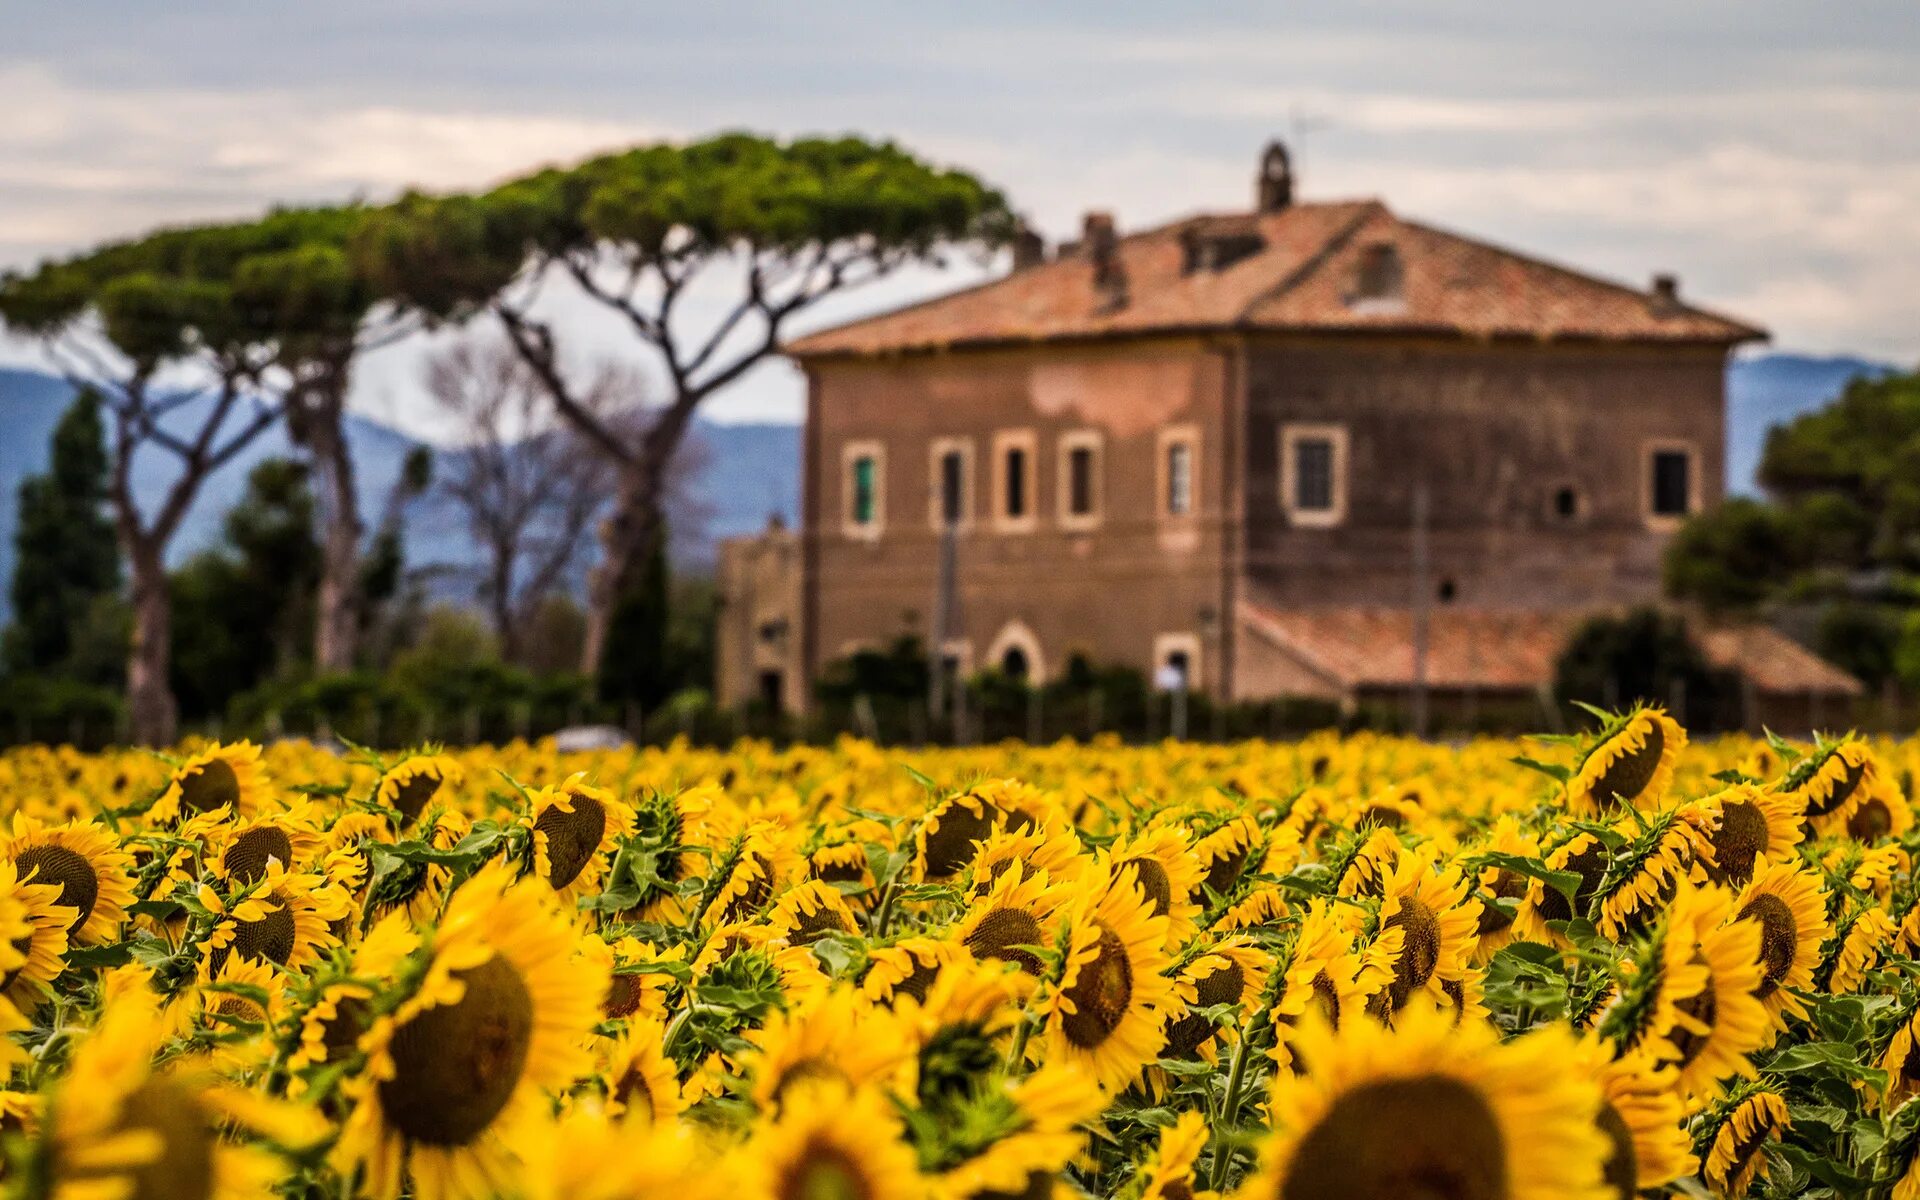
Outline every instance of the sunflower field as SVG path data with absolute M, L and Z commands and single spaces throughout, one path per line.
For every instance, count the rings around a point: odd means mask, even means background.
M 1689 739 L 1661 710 L 1601 715 L 1586 735 L 1444 746 L 1368 735 L 1221 746 L 1105 743 L 922 750 L 744 744 L 559 754 L 550 743 L 392 754 L 244 743 L 89 756 L 40 746 L 0 755 L 9 831 L 0 841 L 3 1186 L 14 1196 L 92 1198 L 380 1197 L 724 1200 L 1319 1200 L 1332 1197 L 1551 1200 L 1650 1195 L 1920 1197 L 1920 914 L 1910 802 L 1920 741 Z

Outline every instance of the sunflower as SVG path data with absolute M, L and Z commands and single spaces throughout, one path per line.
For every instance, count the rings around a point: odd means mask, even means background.
M 791 856 L 783 847 L 780 828 L 768 822 L 754 821 L 732 839 L 709 878 L 703 893 L 700 911 L 703 923 L 733 923 L 755 916 L 771 902 L 788 876 Z
M 890 1101 L 875 1089 L 851 1088 L 837 1081 L 808 1080 L 797 1089 L 794 1103 L 782 1106 L 777 1116 L 756 1126 L 744 1157 L 752 1177 L 747 1189 L 750 1200 L 790 1200 L 819 1197 L 857 1197 L 861 1200 L 921 1200 L 924 1192 L 914 1152 L 904 1141 L 900 1118 Z
M 537 789 L 531 795 L 531 811 L 522 823 L 532 831 L 531 842 L 535 873 L 569 900 L 596 893 L 610 855 L 621 836 L 629 832 L 634 817 L 631 809 L 617 800 L 611 792 L 585 783 L 585 773 L 576 773 L 557 786 Z
M 64 958 L 69 946 L 69 929 L 75 924 L 78 914 L 73 908 L 58 903 L 61 887 L 48 883 L 22 883 L 16 863 L 0 860 L 0 908 L 6 911 L 10 958 L 18 957 L 0 969 L 0 992 L 23 1012 L 32 1013 L 47 998 L 57 977 L 65 968 Z
M 261 747 L 247 741 L 224 745 L 218 743 L 181 763 L 172 773 L 165 789 L 145 816 L 154 826 L 165 826 L 224 808 L 237 816 L 250 816 L 265 806 L 270 790 L 260 761 Z
M 1349 852 L 1339 856 L 1339 861 L 1328 864 L 1338 873 L 1335 894 L 1344 897 L 1381 896 L 1387 878 L 1399 862 L 1403 847 L 1399 836 L 1394 829 L 1375 826 L 1357 829 Z
M 1260 842 L 1260 826 L 1252 817 L 1242 816 L 1228 821 L 1195 843 L 1193 852 L 1201 874 L 1200 884 L 1205 891 L 1196 891 L 1195 895 L 1204 896 L 1209 892 L 1224 897 L 1232 893 Z
M 1880 1098 L 1881 1110 L 1888 1113 L 1896 1111 L 1909 1097 L 1920 1093 L 1920 1006 L 1909 1001 L 1876 1064 L 1887 1076 L 1887 1085 Z
M 944 1102 L 975 1087 L 979 1080 L 998 1069 L 1006 1057 L 1004 1046 L 1021 1016 L 1020 999 L 1030 990 L 1026 977 L 1005 963 L 958 963 L 943 972 L 924 1002 L 907 1004 L 902 1019 L 915 1048 L 911 1065 L 915 1077 L 908 1091 L 917 1094 L 924 1109 L 934 1110 Z
M 1174 980 L 1175 1013 L 1166 1021 L 1162 1057 L 1184 1059 L 1209 1056 L 1220 1029 L 1205 1014 L 1192 1010 L 1228 1005 L 1243 1009 L 1264 992 L 1272 964 L 1269 956 L 1246 938 L 1225 938 L 1182 965 Z
M 1476 896 L 1482 903 L 1477 928 L 1478 940 L 1472 955 L 1472 962 L 1483 964 L 1516 939 L 1515 921 L 1519 903 L 1527 894 L 1529 877 L 1517 871 L 1490 865 L 1480 869 Z M 1538 838 L 1522 829 L 1516 817 L 1508 813 L 1499 818 L 1488 835 L 1484 850 L 1536 860 L 1540 854 Z M 1511 902 L 1511 906 L 1503 905 L 1501 901 Z
M 745 1153 L 717 1153 L 712 1141 L 686 1122 L 655 1124 L 616 1117 L 601 1105 L 584 1100 L 570 1105 L 552 1126 L 551 1133 L 527 1147 L 529 1174 L 541 1180 L 533 1195 L 570 1200 L 738 1200 L 747 1166 Z
M 608 1019 L 665 1019 L 669 974 L 645 969 L 655 964 L 685 961 L 685 946 L 676 946 L 663 953 L 652 944 L 629 936 L 621 938 L 609 947 L 595 937 L 588 937 L 585 944 L 589 951 L 601 946 L 602 967 L 610 973 L 609 989 L 602 1002 L 602 1015 Z
M 1050 944 L 1054 914 L 1067 901 L 1067 893 L 1037 876 L 1023 879 L 1010 873 L 1002 876 L 987 897 L 972 901 L 951 937 L 976 959 L 996 958 L 1016 963 L 1023 971 L 1038 978 L 1045 966 L 1034 949 Z
M 1272 1010 L 1272 1019 L 1282 1032 L 1269 1054 L 1282 1067 L 1292 1062 L 1291 1029 L 1311 1013 L 1337 1031 L 1349 1022 L 1360 1018 L 1368 1001 L 1395 978 L 1394 965 L 1403 954 L 1406 929 L 1400 926 L 1383 932 L 1364 952 L 1355 952 L 1355 932 L 1349 918 L 1324 899 L 1316 900 L 1301 921 L 1287 959 Z
M 1147 1180 L 1139 1200 L 1205 1200 L 1215 1194 L 1196 1185 L 1199 1181 L 1194 1170 L 1199 1155 L 1209 1139 L 1205 1117 L 1197 1111 L 1187 1111 L 1180 1114 L 1172 1125 L 1163 1127 L 1153 1159 L 1142 1166 L 1141 1175 Z
M 1761 860 L 1789 857 L 1802 838 L 1802 812 L 1795 796 L 1739 782 L 1690 806 L 1703 825 L 1711 830 L 1708 839 L 1712 851 L 1699 859 L 1703 874 L 1713 882 L 1742 886 L 1752 878 Z
M 1172 983 L 1162 973 L 1170 963 L 1165 949 L 1167 918 L 1154 915 L 1152 904 L 1128 872 L 1096 890 L 1083 889 L 1063 917 L 1064 956 L 1044 1002 L 1049 1061 L 1081 1066 L 1105 1087 L 1115 1090 L 1131 1081 L 1164 1044 L 1163 1022 L 1173 1003 Z
M 1686 884 L 1676 894 L 1675 901 L 1642 937 L 1622 947 L 1624 953 L 1615 966 L 1615 977 L 1610 987 L 1596 995 L 1590 1022 L 1574 1014 L 1575 1025 L 1595 1028 L 1624 1054 L 1643 1053 L 1659 1061 L 1679 1061 L 1684 1051 L 1667 1037 L 1678 1025 L 1681 1001 L 1698 997 L 1709 985 L 1709 969 L 1697 953 L 1698 916 L 1703 902 L 1694 885 Z
M 972 863 L 982 843 L 993 833 L 1011 823 L 1009 811 L 996 803 L 994 790 L 983 786 L 935 802 L 914 830 L 914 868 L 917 878 L 931 883 L 953 879 Z
M 1721 1106 L 1706 1126 L 1709 1136 L 1702 1139 L 1705 1149 L 1702 1176 L 1717 1195 L 1729 1197 L 1747 1196 L 1755 1183 L 1766 1178 L 1768 1167 L 1765 1146 L 1782 1139 L 1792 1126 L 1785 1099 L 1771 1090 L 1743 1088 Z
M 1879 765 L 1864 741 L 1850 736 L 1837 742 L 1818 738 L 1815 749 L 1797 762 L 1780 785 L 1780 790 L 1798 801 L 1812 830 L 1822 834 L 1842 829 L 1864 801 L 1884 786 Z
M 1605 876 L 1609 863 L 1606 847 L 1590 833 L 1580 832 L 1550 851 L 1544 863 L 1550 870 L 1577 874 L 1580 880 L 1571 901 L 1558 889 L 1537 878 L 1529 880 L 1525 896 L 1516 913 L 1513 928 L 1518 939 L 1546 942 L 1567 950 L 1570 946 L 1564 935 L 1551 928 L 1550 923 L 1586 916 L 1595 893 Z
M 457 1200 L 520 1191 L 526 1164 L 519 1153 L 530 1127 L 544 1116 L 544 1093 L 562 1089 L 592 1066 L 582 1048 L 608 983 L 588 957 L 574 953 L 577 935 L 544 883 L 513 884 L 512 869 L 497 863 L 484 868 L 453 893 L 431 943 L 417 987 L 398 1007 L 377 1017 L 360 1041 L 368 1067 L 347 1085 L 352 1106 L 334 1153 L 343 1172 L 359 1172 L 363 1192 L 393 1200 L 409 1178 L 418 1200 Z
M 853 1086 L 889 1081 L 909 1063 L 912 1049 L 904 1030 L 892 1011 L 867 1004 L 851 988 L 836 988 L 769 1016 L 764 1026 L 748 1035 L 758 1052 L 752 1057 L 752 1100 L 763 1112 L 782 1108 L 795 1085 L 807 1080 L 834 1079 Z
M 1100 859 L 1117 875 L 1128 870 L 1152 903 L 1154 914 L 1168 919 L 1169 945 L 1182 945 L 1192 936 L 1200 907 L 1194 900 L 1202 874 L 1187 831 L 1174 823 L 1156 823 L 1131 835 L 1122 835 L 1103 851 Z
M 1847 819 L 1845 829 L 1847 836 L 1859 842 L 1870 844 L 1888 838 L 1900 839 L 1912 828 L 1914 821 L 1911 804 L 1897 786 L 1879 786 L 1865 796 Z
M 298 1020 L 297 1041 L 288 1059 L 288 1068 L 297 1075 L 310 1067 L 334 1064 L 357 1053 L 360 1037 L 374 1021 L 376 999 L 394 983 L 402 965 L 420 948 L 422 937 L 402 913 L 395 912 L 376 924 L 355 949 L 347 972 L 339 977 L 316 979 L 317 990 L 294 1009 Z M 290 1088 L 290 1094 L 298 1095 L 303 1088 Z
M 1671 1022 L 1654 1034 L 1673 1048 L 1681 1090 L 1693 1096 L 1717 1095 L 1724 1079 L 1755 1073 L 1749 1054 L 1765 1046 L 1772 1032 L 1766 1007 L 1758 995 L 1762 979 L 1760 959 L 1762 928 L 1758 921 L 1733 919 L 1733 896 L 1720 887 L 1682 887 L 1669 912 L 1669 935 L 1695 947 L 1689 965 L 1705 967 L 1705 981 L 1698 991 L 1675 996 Z
M 271 1193 L 288 1168 L 253 1140 L 262 1139 L 290 1149 L 307 1149 L 325 1133 L 325 1125 L 313 1112 L 273 1101 L 210 1078 L 190 1059 L 160 1071 L 151 1065 L 167 1037 L 169 1024 L 156 1009 L 154 996 L 126 995 L 114 1002 L 74 1053 L 65 1078 L 51 1100 L 43 1136 L 47 1194 L 57 1200 L 88 1200 L 100 1196 L 157 1197 L 194 1196 L 212 1200 L 246 1200 Z M 245 1145 L 223 1130 L 250 1134 Z
M 1107 1103 L 1101 1089 L 1081 1071 L 1067 1064 L 1047 1063 L 1017 1081 L 996 1078 L 985 1086 L 969 1108 L 970 1120 L 953 1126 L 963 1136 L 934 1163 L 933 1196 L 938 1200 L 998 1200 L 1011 1196 L 1034 1200 L 1052 1196 L 1058 1173 L 1079 1153 L 1087 1138 L 1079 1127 L 1096 1117 Z
M 966 948 L 954 941 L 922 936 L 901 938 L 891 945 L 872 948 L 868 955 L 868 969 L 861 981 L 861 994 L 873 1003 L 892 1005 L 903 999 L 925 1001 L 932 987 L 947 967 L 970 957 Z
M 1671 899 L 1681 880 L 1688 877 L 1698 857 L 1709 852 L 1709 845 L 1700 831 L 1679 809 L 1641 816 L 1639 830 L 1624 828 L 1618 831 L 1630 840 L 1614 855 L 1614 862 L 1594 897 L 1599 901 L 1597 926 L 1608 939 L 1617 940 L 1631 927 L 1640 926 Z
M 1456 867 L 1438 868 L 1430 846 L 1405 853 L 1384 884 L 1385 897 L 1379 911 L 1381 930 L 1402 929 L 1405 943 L 1395 965 L 1395 978 L 1374 1001 L 1379 1015 L 1400 1010 L 1416 995 L 1425 995 L 1442 1006 L 1453 1003 L 1444 986 L 1464 979 L 1477 938 L 1478 912 Z
M 1620 1200 L 1631 1200 L 1637 1192 L 1658 1188 L 1694 1171 L 1696 1165 L 1685 1130 L 1686 1114 L 1674 1084 L 1674 1072 L 1642 1051 L 1630 1050 L 1620 1053 L 1606 1039 L 1590 1036 L 1580 1042 L 1576 1068 L 1598 1082 L 1603 1096 L 1597 1124 L 1609 1139 L 1610 1151 L 1605 1167 L 1606 1182 Z
M 855 885 L 858 893 L 863 894 L 872 890 L 874 882 L 866 847 L 857 841 L 843 841 L 815 848 L 807 856 L 807 878 L 832 884 Z
M 1079 878 L 1088 864 L 1078 834 L 1055 815 L 1049 813 L 1043 820 L 1018 827 L 1008 826 L 994 831 L 980 842 L 977 852 L 964 873 L 971 882 L 971 895 L 986 896 L 1003 874 L 1016 868 L 1023 878 L 1042 872 L 1051 883 L 1071 882 Z
M 1583 815 L 1608 815 L 1622 806 L 1649 808 L 1658 804 L 1670 786 L 1678 756 L 1687 743 L 1686 731 L 1660 708 L 1639 708 L 1609 719 L 1584 753 L 1566 785 L 1566 803 L 1572 812 Z
M 407 756 L 382 774 L 373 793 L 373 802 L 396 814 L 395 828 L 404 829 L 418 819 L 430 803 L 440 797 L 443 787 L 458 787 L 465 773 L 456 759 L 441 753 L 424 753 Z
M 312 823 L 311 806 L 302 801 L 289 809 L 244 819 L 223 821 L 209 832 L 206 860 L 218 878 L 243 884 L 253 883 L 264 876 L 271 862 L 278 862 L 284 870 L 293 871 L 307 865 L 325 846 L 325 837 Z
M 790 889 L 778 900 L 767 919 L 778 935 L 794 945 L 808 945 L 831 933 L 854 934 L 857 930 L 857 919 L 838 888 L 818 880 L 809 880 Z
M 1868 973 L 1877 969 L 1886 951 L 1892 946 L 1898 931 L 1892 919 L 1880 908 L 1869 905 L 1862 908 L 1854 918 L 1839 930 L 1826 990 L 1836 996 L 1858 992 L 1865 983 Z
M 328 924 L 344 910 L 348 899 L 316 875 L 287 873 L 277 860 L 270 860 L 266 873 L 256 881 L 242 886 L 224 897 L 211 886 L 202 885 L 198 898 L 202 906 L 219 918 L 204 944 L 209 978 L 218 975 L 229 954 L 299 969 L 313 962 L 337 941 Z
M 610 1049 L 601 1073 L 608 1089 L 606 1109 L 609 1115 L 658 1125 L 675 1121 L 685 1106 L 676 1075 L 676 1068 L 663 1051 L 665 1029 L 659 1021 L 650 1019 L 634 1021 Z
M 1761 930 L 1758 955 L 1763 974 L 1756 991 L 1777 1027 L 1784 1028 L 1788 1017 L 1804 1018 L 1807 1010 L 1795 992 L 1811 987 L 1822 944 L 1829 934 L 1824 894 L 1818 875 L 1783 861 L 1767 865 L 1738 895 L 1735 919 L 1755 923 Z
M 1323 1021 L 1309 1020 L 1296 1032 L 1305 1073 L 1278 1075 L 1268 1104 L 1273 1132 L 1264 1145 L 1259 1168 L 1240 1191 L 1245 1200 L 1395 1199 L 1416 1194 L 1438 1194 L 1468 1200 L 1599 1200 L 1608 1195 L 1601 1171 L 1612 1147 L 1596 1119 L 1603 1101 L 1597 1083 L 1565 1068 L 1577 1048 L 1570 1032 L 1553 1026 L 1505 1043 L 1483 1022 L 1456 1026 L 1442 1013 L 1410 1008 L 1390 1031 L 1368 1020 L 1356 1020 L 1337 1033 Z
M 15 814 L 12 835 L 7 841 L 3 856 L 16 865 L 20 881 L 30 884 L 59 885 L 57 903 L 76 911 L 67 933 L 74 943 L 86 945 L 115 941 L 125 917 L 125 906 L 133 902 L 132 860 L 107 830 L 91 822 L 76 821 L 48 827 L 20 812 Z

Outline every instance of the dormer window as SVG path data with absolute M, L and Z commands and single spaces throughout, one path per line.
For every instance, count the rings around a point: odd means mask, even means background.
M 1365 246 L 1358 263 L 1348 301 L 1349 307 L 1357 313 L 1364 315 L 1400 313 L 1405 309 L 1404 282 L 1404 267 L 1396 245 L 1389 242 L 1380 242 Z

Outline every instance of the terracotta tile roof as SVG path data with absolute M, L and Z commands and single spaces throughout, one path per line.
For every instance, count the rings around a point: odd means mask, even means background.
M 1570 611 L 1513 611 L 1440 608 L 1429 614 L 1428 684 L 1442 690 L 1531 691 L 1550 682 L 1561 647 L 1589 613 Z M 1242 601 L 1240 615 L 1244 629 L 1293 655 L 1341 690 L 1408 687 L 1413 675 L 1413 619 L 1408 609 L 1362 607 L 1279 609 Z M 1699 636 L 1702 652 L 1715 666 L 1741 671 L 1762 694 L 1858 695 L 1861 683 L 1767 625 L 1744 625 L 1703 631 Z
M 956 293 L 803 337 L 786 348 L 793 356 L 860 355 L 1230 328 L 1274 331 L 1387 332 L 1540 339 L 1733 343 L 1766 336 L 1757 327 L 1400 218 L 1377 200 L 1296 204 L 1276 212 L 1198 216 L 1118 239 L 1116 253 L 1126 281 L 1124 302 L 1096 285 L 1092 263 L 1084 249 Z M 1352 301 L 1362 258 L 1383 244 L 1395 248 L 1404 281 L 1399 302 Z M 1219 245 L 1223 264 L 1188 269 L 1190 242 Z

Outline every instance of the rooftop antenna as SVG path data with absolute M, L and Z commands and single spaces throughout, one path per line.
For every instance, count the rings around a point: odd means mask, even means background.
M 1295 167 L 1296 177 L 1300 174 L 1302 166 L 1306 158 L 1307 135 L 1331 128 L 1334 122 L 1324 114 L 1295 103 L 1289 106 L 1288 125 L 1288 141 Z

